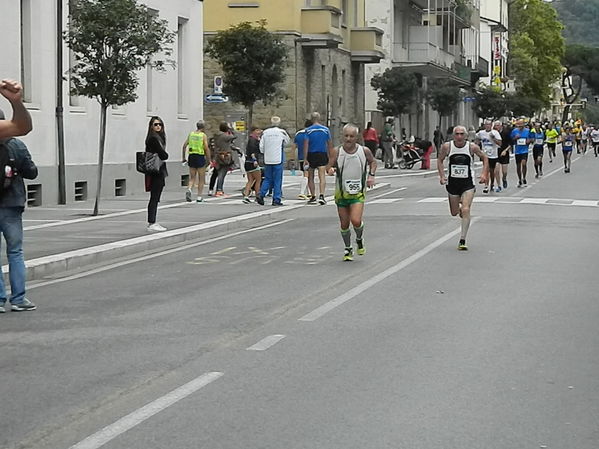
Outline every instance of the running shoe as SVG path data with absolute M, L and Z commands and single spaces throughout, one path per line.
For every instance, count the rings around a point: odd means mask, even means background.
M 326 201 L 324 195 L 321 194 L 319 197 L 318 202 L 321 205 L 325 205 L 326 203 Z
M 153 224 L 148 225 L 147 230 L 150 232 L 160 232 L 165 231 L 168 229 L 164 227 L 157 223 L 153 223 Z
M 188 189 L 185 193 L 185 198 L 187 202 L 191 202 L 192 200 L 191 195 L 192 197 L 192 193 L 191 189 Z
M 483 190 L 483 193 L 489 193 L 489 187 L 487 186 L 485 186 Z
M 196 200 L 196 203 L 199 203 L 203 202 L 203 197 L 199 196 L 198 196 Z
M 353 259 L 353 248 L 351 247 L 347 248 L 345 248 L 344 252 L 343 261 L 352 261 Z
M 517 187 L 520 188 L 522 187 L 522 183 L 523 182 L 519 181 Z
M 274 201 L 272 202 L 272 206 L 282 206 L 284 205 L 280 200 L 278 201 Z
M 503 180 L 503 187 L 505 190 L 508 186 L 507 180 Z
M 298 197 L 298 199 L 304 200 L 308 200 L 310 198 L 307 195 L 303 194 L 299 194 Z
M 501 186 L 497 186 L 495 189 L 496 194 L 497 193 L 500 193 L 502 191 L 502 187 Z
M 458 248 L 456 248 L 460 251 L 467 251 L 468 249 L 468 248 L 464 239 L 462 239 L 459 241 Z
M 308 204 L 316 204 L 317 200 L 315 196 L 313 196 L 308 200 Z
M 357 254 L 361 256 L 365 254 L 366 251 L 365 248 L 364 244 L 363 239 L 359 240 L 358 239 L 356 240 L 357 246 Z
M 259 205 L 263 205 L 265 204 L 264 202 L 264 198 L 262 196 L 258 195 L 256 195 L 256 201 Z
M 32 302 L 26 298 L 24 298 L 22 303 L 16 304 L 12 304 L 11 307 L 11 311 L 15 312 L 28 311 L 32 311 L 37 309 L 36 305 Z
M 249 198 L 250 197 L 244 196 L 242 200 L 243 203 L 248 204 L 251 202 Z
M 5 306 L 4 308 L 4 304 L 0 305 L 0 313 L 5 313 L 6 311 Z
M 208 192 L 208 196 L 213 196 L 213 190 L 209 190 Z

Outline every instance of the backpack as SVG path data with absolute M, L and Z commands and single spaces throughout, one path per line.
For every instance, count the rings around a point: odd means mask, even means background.
M 13 180 L 17 174 L 15 166 L 15 161 L 8 146 L 5 142 L 0 142 L 0 198 L 8 190 Z

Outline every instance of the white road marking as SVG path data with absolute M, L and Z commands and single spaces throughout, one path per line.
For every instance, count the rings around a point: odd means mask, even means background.
M 382 199 L 377 199 L 369 201 L 368 200 L 368 204 L 389 204 L 400 201 L 403 199 L 401 198 L 380 198 Z
M 546 204 L 548 199 L 540 198 L 524 198 L 519 202 L 522 204 Z
M 221 377 L 225 374 L 221 372 L 210 372 L 204 374 L 157 399 L 127 415 L 74 445 L 69 449 L 98 449 L 122 434 L 183 399 L 187 397 Z
M 582 200 L 574 200 L 571 205 L 576 206 L 595 207 L 596 207 L 599 205 L 598 201 Z
M 599 207 L 599 201 L 593 200 L 579 200 L 569 199 L 547 198 L 519 197 L 504 197 L 499 196 L 495 197 L 474 197 L 474 203 L 490 203 L 513 204 L 529 204 L 555 206 L 571 206 L 594 207 Z M 440 203 L 447 202 L 447 198 L 441 198 L 432 197 L 419 200 L 416 203 Z
M 280 341 L 285 338 L 285 335 L 273 335 L 266 337 L 255 344 L 247 348 L 246 350 L 253 351 L 264 351 L 268 349 L 273 346 Z
M 375 196 L 370 199 L 374 200 L 387 196 L 397 192 L 406 190 L 408 188 L 406 187 L 402 187 L 400 188 L 391 190 L 391 191 Z
M 460 229 L 456 229 L 433 242 L 397 264 L 380 273 L 321 306 L 300 318 L 299 321 L 306 321 L 310 322 L 315 321 L 334 309 L 357 296 L 363 292 L 415 262 L 443 244 L 448 240 L 460 234 Z M 471 221 L 473 222 L 478 221 L 478 216 Z
M 126 260 L 105 266 L 69 276 L 57 279 L 36 283 L 28 284 L 27 289 L 29 290 L 58 283 L 77 279 L 127 265 L 173 253 L 182 251 L 199 246 L 210 244 L 222 240 L 228 239 L 232 237 L 284 224 L 294 219 L 287 219 L 250 229 L 243 230 L 202 241 L 162 251 L 148 255 Z

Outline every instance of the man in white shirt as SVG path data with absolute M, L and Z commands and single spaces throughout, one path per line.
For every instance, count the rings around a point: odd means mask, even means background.
M 260 142 L 260 152 L 264 154 L 264 178 L 259 195 L 255 199 L 260 205 L 264 205 L 264 197 L 270 188 L 273 187 L 273 197 L 272 206 L 282 206 L 282 189 L 284 156 L 284 148 L 290 142 L 290 138 L 286 131 L 280 128 L 281 121 L 280 117 L 274 116 L 271 119 L 271 127 L 264 130 Z
M 493 129 L 493 122 L 487 119 L 484 123 L 484 128 L 477 133 L 476 138 L 476 142 L 487 155 L 489 163 L 489 172 L 490 188 L 492 191 L 496 179 L 497 181 L 496 193 L 502 191 L 499 174 L 499 168 L 497 163 L 499 158 L 498 149 L 502 142 L 501 134 L 495 129 Z M 489 184 L 487 183 L 483 189 L 483 193 L 489 193 Z

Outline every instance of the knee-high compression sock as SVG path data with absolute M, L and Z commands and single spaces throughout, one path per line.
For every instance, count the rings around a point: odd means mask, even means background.
M 352 247 L 351 246 L 351 233 L 349 228 L 347 229 L 341 229 L 340 231 L 346 248 Z
M 306 191 L 308 183 L 308 178 L 304 176 L 303 176 L 300 182 L 300 186 L 299 193 L 301 195 L 306 194 Z
M 461 239 L 465 240 L 468 232 L 471 220 L 470 216 L 466 217 L 462 217 L 461 222 Z
M 362 240 L 363 232 L 364 228 L 364 224 L 363 221 L 359 227 L 355 227 L 354 225 L 354 230 L 356 234 L 356 240 Z

